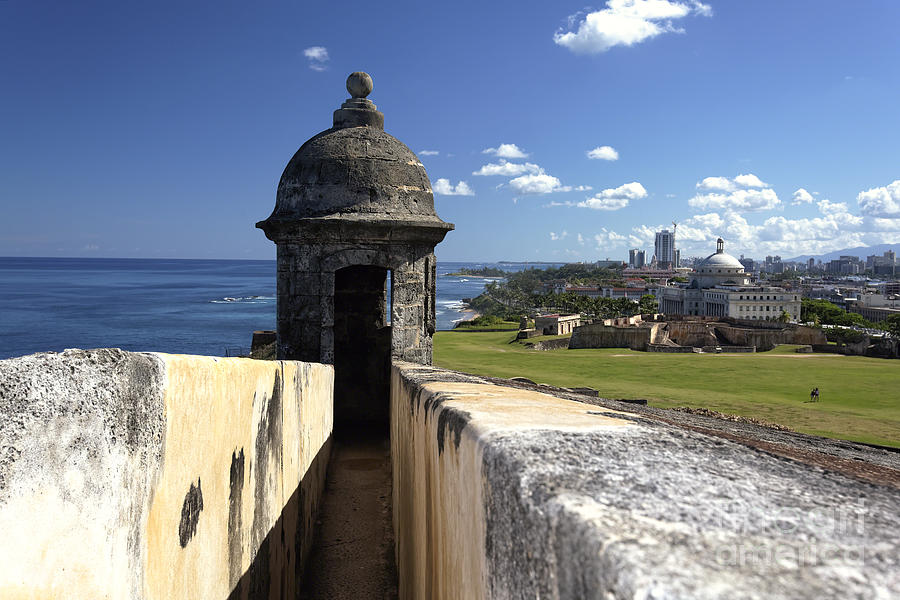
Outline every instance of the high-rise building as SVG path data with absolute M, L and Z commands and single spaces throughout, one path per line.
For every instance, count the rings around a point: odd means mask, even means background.
M 676 266 L 675 249 L 675 233 L 668 230 L 663 230 L 656 233 L 655 238 L 655 254 L 658 268 L 663 269 L 672 269 Z
M 634 268 L 643 268 L 646 264 L 646 255 L 644 250 L 636 249 L 631 249 L 629 252 L 629 267 Z
M 872 255 L 867 258 L 866 265 L 866 269 L 870 270 L 877 275 L 886 275 L 892 277 L 896 275 L 896 256 L 894 251 L 889 250 L 884 252 L 883 256 Z
M 865 269 L 865 264 L 858 257 L 850 255 L 842 255 L 839 259 L 829 261 L 825 266 L 825 272 L 829 274 L 842 275 L 851 275 L 860 273 Z

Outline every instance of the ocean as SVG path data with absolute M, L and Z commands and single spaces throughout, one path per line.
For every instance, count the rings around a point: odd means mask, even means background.
M 275 329 L 275 261 L 66 258 L 0 258 L 0 358 L 73 348 L 116 347 L 129 350 L 221 356 L 248 350 L 253 330 Z M 463 268 L 498 267 L 512 272 L 533 266 L 542 269 L 548 264 L 437 262 L 436 303 L 437 329 L 452 329 L 456 322 L 467 317 L 461 300 L 478 295 L 490 279 L 447 275 Z

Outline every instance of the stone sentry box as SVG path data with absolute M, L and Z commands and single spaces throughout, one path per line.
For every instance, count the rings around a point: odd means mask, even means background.
M 334 114 L 332 128 L 317 134 L 301 146 L 285 168 L 278 187 L 274 212 L 256 225 L 277 245 L 277 358 L 334 364 L 335 368 L 335 422 L 389 422 L 389 382 L 391 358 L 428 365 L 432 358 L 432 337 L 435 327 L 435 247 L 454 226 L 436 216 L 430 180 L 420 160 L 406 145 L 384 131 L 384 116 L 367 97 L 374 87 L 370 75 L 358 71 L 347 78 L 347 89 L 351 96 Z M 386 319 L 388 271 L 391 277 L 391 322 Z

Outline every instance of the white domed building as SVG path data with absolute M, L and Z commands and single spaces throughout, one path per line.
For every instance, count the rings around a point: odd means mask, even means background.
M 724 240 L 719 237 L 715 254 L 710 255 L 695 268 L 687 287 L 666 286 L 661 288 L 658 296 L 660 313 L 671 315 L 717 316 L 753 320 L 778 320 L 785 311 L 792 322 L 800 318 L 800 293 L 773 286 L 754 286 L 743 265 L 733 256 L 724 252 Z

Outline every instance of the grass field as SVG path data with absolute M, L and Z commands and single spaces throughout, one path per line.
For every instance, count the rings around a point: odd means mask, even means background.
M 779 347 L 770 352 L 751 354 L 665 354 L 638 352 L 622 349 L 561 350 L 545 352 L 530 350 L 512 341 L 515 333 L 499 332 L 471 333 L 437 332 L 434 338 L 434 363 L 438 366 L 480 375 L 503 377 L 523 376 L 540 383 L 566 387 L 586 386 L 598 389 L 602 398 L 646 398 L 650 405 L 664 408 L 678 406 L 704 407 L 727 413 L 753 417 L 781 424 L 802 432 L 824 436 L 900 447 L 900 361 L 824 354 L 796 354 L 793 347 Z M 813 387 L 820 388 L 820 402 L 806 402 Z

